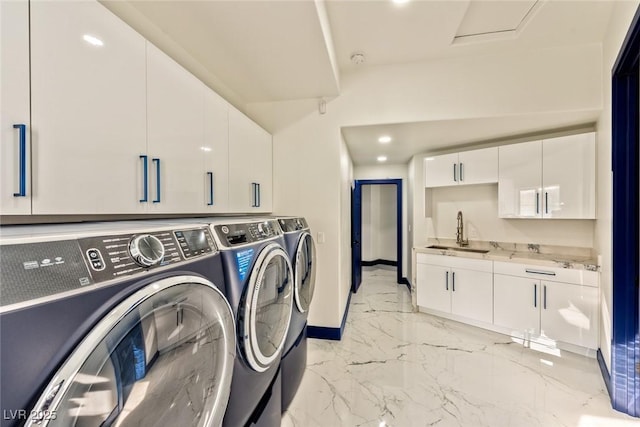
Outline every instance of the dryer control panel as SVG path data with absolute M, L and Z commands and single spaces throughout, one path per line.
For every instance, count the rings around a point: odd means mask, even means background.
M 226 247 L 235 247 L 271 239 L 282 233 L 276 220 L 265 221 L 239 224 L 215 225 L 214 229 L 221 244 Z
M 302 230 L 306 230 L 310 228 L 309 227 L 305 219 L 306 218 L 299 217 L 297 218 L 282 218 L 278 219 L 279 224 L 282 229 L 284 233 L 294 232 Z

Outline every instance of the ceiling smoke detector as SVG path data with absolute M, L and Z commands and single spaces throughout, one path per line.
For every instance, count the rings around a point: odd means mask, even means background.
M 365 62 L 365 57 L 363 53 L 357 52 L 355 53 L 353 53 L 350 58 L 351 62 L 355 64 L 355 65 L 359 65 Z

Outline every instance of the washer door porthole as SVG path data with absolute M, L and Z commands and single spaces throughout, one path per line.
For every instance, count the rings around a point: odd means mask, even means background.
M 243 323 L 241 329 L 243 333 L 242 343 L 247 362 L 256 371 L 263 372 L 279 359 L 280 353 L 284 345 L 290 322 L 293 303 L 293 272 L 287 255 L 280 245 L 272 244 L 262 250 L 257 259 L 250 277 L 247 292 L 245 296 Z

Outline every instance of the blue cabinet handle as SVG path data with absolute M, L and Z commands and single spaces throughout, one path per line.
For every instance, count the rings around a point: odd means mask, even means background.
M 19 129 L 19 192 L 12 195 L 15 197 L 26 197 L 26 124 L 14 124 L 13 127 L 15 129 Z
M 548 208 L 548 192 L 545 192 L 545 213 L 547 214 L 549 213 Z
M 213 172 L 207 172 L 207 175 L 209 179 L 209 202 L 206 204 L 211 207 L 214 203 L 214 189 Z
M 251 183 L 252 187 L 252 203 L 251 207 L 257 207 L 257 189 L 258 184 L 254 182 Z
M 142 199 L 139 200 L 140 203 L 144 203 L 148 202 L 148 156 L 146 155 L 140 155 L 139 158 L 142 159 L 143 165 L 143 195 Z
M 160 159 L 158 158 L 152 158 L 152 162 L 156 164 L 156 197 L 153 201 L 153 203 L 160 203 L 161 201 L 161 170 Z

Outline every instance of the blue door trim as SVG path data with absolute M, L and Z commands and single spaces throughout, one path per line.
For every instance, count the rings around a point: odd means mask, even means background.
M 354 199 L 361 198 L 361 188 L 365 185 L 385 185 L 387 184 L 396 185 L 396 204 L 397 228 L 396 232 L 397 238 L 397 284 L 408 284 L 408 280 L 402 276 L 403 256 L 403 212 L 402 207 L 403 203 L 402 192 L 402 179 L 370 179 L 368 180 L 355 180 L 354 195 Z M 356 236 L 361 236 L 361 217 L 362 213 L 361 208 L 361 204 L 357 205 L 357 201 L 353 204 L 360 209 L 352 209 L 352 227 L 358 227 L 352 234 Z M 361 269 L 361 245 L 352 245 L 352 277 L 357 277 L 357 274 L 353 274 L 353 270 Z M 352 290 L 356 293 L 360 283 L 352 282 Z
M 639 129 L 639 102 L 640 12 L 639 7 L 613 69 L 612 80 L 612 159 L 613 181 L 613 221 L 612 225 L 613 245 L 613 317 L 611 363 L 611 396 L 613 408 L 633 416 L 640 417 L 640 329 L 639 308 L 640 304 L 639 285 L 640 259 L 639 242 L 639 175 L 638 170 L 640 166 Z

